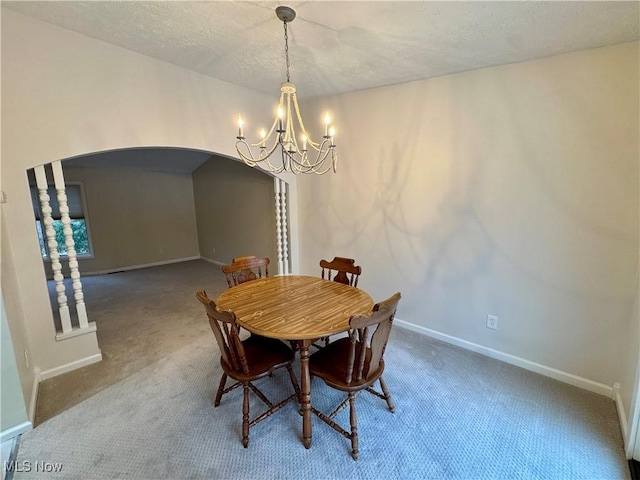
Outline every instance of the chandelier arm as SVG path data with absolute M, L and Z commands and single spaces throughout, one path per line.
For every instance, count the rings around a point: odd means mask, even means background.
M 333 151 L 331 151 L 331 162 L 326 162 L 329 152 L 329 150 L 325 151 L 322 157 L 312 164 L 311 163 L 299 162 L 295 157 L 284 150 L 282 150 L 283 160 L 283 165 L 287 165 L 283 170 L 288 170 L 296 174 L 301 173 L 308 174 L 313 173 L 318 175 L 322 175 L 333 169 L 335 173 L 337 169 L 337 154 Z M 321 168 L 326 163 L 326 168 L 320 169 Z
M 334 174 L 336 171 L 336 166 L 337 162 L 332 162 L 332 164 L 328 165 L 326 169 L 322 171 L 313 170 L 313 171 L 307 173 L 313 173 L 319 175 L 323 175 L 327 173 L 331 170 L 333 170 Z
M 263 146 L 271 136 L 276 129 L 277 123 L 278 123 L 278 119 L 277 114 L 272 125 L 268 132 L 263 139 L 259 142 L 255 144 L 251 145 L 255 147 Z
M 318 175 L 322 175 L 326 173 L 331 169 L 331 165 L 329 163 L 324 170 L 318 170 L 317 168 L 305 167 L 307 168 L 300 167 L 296 167 L 297 172 L 300 173 L 309 174 L 313 173 Z
M 283 165 L 279 167 L 274 166 L 268 159 L 264 159 L 269 171 L 273 173 L 281 173 L 286 170 L 283 163 Z
M 267 154 L 263 150 L 257 158 L 253 155 L 253 151 L 251 149 L 251 145 L 244 140 L 238 140 L 236 143 L 236 151 L 245 162 L 250 162 L 254 164 L 254 165 L 263 162 L 269 163 L 268 159 L 280 144 L 276 141 Z M 245 148 L 248 153 L 248 155 L 241 150 L 241 146 Z
M 251 162 L 255 167 L 256 161 L 251 150 L 251 146 L 243 138 L 239 138 L 236 143 L 236 150 L 240 157 L 247 162 Z M 244 154 L 241 149 L 247 150 L 248 155 Z
M 318 151 L 320 150 L 320 144 L 317 143 L 312 141 L 308 141 L 309 144 L 313 150 Z
M 298 162 L 295 158 L 291 159 L 299 166 L 312 169 L 318 167 L 322 166 L 326 160 L 331 150 L 332 149 L 328 149 L 324 151 L 320 151 L 316 157 L 315 161 L 312 163 L 307 159 L 307 163 Z
M 332 152 L 332 159 L 331 163 L 327 165 L 327 167 L 323 170 L 319 170 L 315 168 L 303 173 L 313 173 L 319 175 L 323 175 L 333 168 L 333 170 L 334 174 L 337 170 L 337 162 L 338 158 L 337 154 L 334 153 L 336 152 Z
M 289 153 L 283 148 L 282 147 L 281 152 L 282 167 L 284 171 L 291 171 L 291 162 Z
M 269 158 L 270 157 L 266 157 L 261 160 L 259 166 L 261 166 L 265 165 L 267 170 L 273 173 L 280 173 L 286 170 L 286 168 L 284 168 L 284 163 L 282 166 L 278 167 L 272 164 Z

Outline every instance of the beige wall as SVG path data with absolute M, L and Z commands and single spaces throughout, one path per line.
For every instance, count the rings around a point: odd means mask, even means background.
M 4 299 L 0 295 L 0 344 L 1 346 L 0 350 L 1 358 L 0 365 L 1 369 L 0 380 L 0 403 L 2 406 L 2 411 L 0 415 L 0 433 L 20 425 L 28 421 L 25 406 L 26 402 L 23 396 L 23 391 L 21 387 L 16 358 L 8 325 L 6 311 L 4 305 Z
M 222 263 L 230 263 L 233 257 L 248 255 L 266 256 L 271 259 L 270 273 L 277 273 L 276 233 L 274 203 L 274 181 L 272 177 L 238 162 L 220 157 L 214 157 L 198 168 L 193 174 L 193 184 L 198 230 L 200 253 L 203 257 Z
M 299 200 L 302 273 L 317 273 L 317 259 L 338 255 L 354 257 L 364 269 L 359 285 L 380 300 L 399 290 L 404 294 L 397 317 L 413 324 L 609 386 L 623 381 L 638 254 L 639 83 L 637 43 L 616 46 L 365 91 L 305 103 L 305 115 L 321 115 L 322 104 L 330 106 L 336 120 L 340 162 L 338 175 L 300 179 Z M 498 331 L 485 328 L 487 313 L 499 316 Z
M 94 257 L 78 261 L 82 272 L 87 273 L 103 271 L 199 256 L 191 173 L 174 173 L 158 172 L 146 169 L 124 168 L 66 168 L 63 161 L 65 180 L 69 182 L 79 182 L 83 184 L 93 247 Z
M 236 129 L 234 120 L 239 112 L 264 112 L 269 117 L 275 100 L 271 97 L 203 76 L 3 9 L 1 21 L 2 65 L 2 103 L 1 188 L 8 200 L 2 206 L 3 225 L 2 240 L 2 292 L 7 303 L 7 319 L 12 333 L 22 328 L 24 345 L 14 345 L 17 351 L 27 349 L 31 359 L 31 365 L 20 371 L 25 398 L 31 399 L 37 371 L 52 371 L 95 356 L 99 351 L 95 334 L 83 335 L 56 343 L 51 309 L 36 236 L 26 171 L 34 166 L 90 153 L 134 147 L 179 147 L 233 155 Z M 267 123 L 267 119 L 252 118 L 257 123 Z M 289 179 L 294 190 L 296 179 Z M 33 402 L 29 401 L 28 411 L 32 410 Z

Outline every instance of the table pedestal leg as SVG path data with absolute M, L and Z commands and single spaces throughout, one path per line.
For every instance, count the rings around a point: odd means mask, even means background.
M 309 354 L 310 340 L 303 340 L 299 342 L 301 371 L 301 405 L 303 420 L 303 444 L 307 449 L 311 447 L 312 437 L 311 414 L 310 393 L 310 384 L 311 386 L 309 367 Z

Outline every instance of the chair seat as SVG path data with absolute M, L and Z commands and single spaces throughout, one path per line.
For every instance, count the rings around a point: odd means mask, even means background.
M 363 378 L 359 381 L 354 380 L 346 384 L 348 359 L 350 354 L 351 343 L 349 338 L 341 338 L 311 355 L 309 359 L 309 366 L 311 375 L 321 378 L 330 386 L 339 390 L 348 392 L 362 389 L 374 383 L 382 374 L 384 370 L 384 362 L 382 361 L 377 371 L 367 378 L 369 372 L 367 368 L 371 355 L 370 348 L 365 353 L 365 368 L 363 372 Z M 357 358 L 359 352 L 355 352 Z
M 267 375 L 272 371 L 293 360 L 294 353 L 289 347 L 279 340 L 255 335 L 253 335 L 242 342 L 249 370 L 248 374 L 244 374 L 235 370 L 221 357 L 220 361 L 223 369 L 230 377 L 238 381 L 259 379 Z

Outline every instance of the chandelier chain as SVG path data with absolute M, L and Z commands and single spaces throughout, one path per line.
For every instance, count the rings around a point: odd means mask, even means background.
M 288 35 L 287 22 L 283 20 L 284 28 L 285 52 L 286 64 L 286 74 L 287 82 L 290 82 L 290 63 L 289 58 L 288 39 Z

